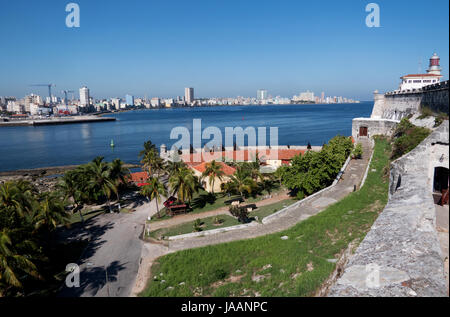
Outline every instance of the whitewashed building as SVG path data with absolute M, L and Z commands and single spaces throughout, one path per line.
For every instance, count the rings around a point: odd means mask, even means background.
M 419 89 L 425 86 L 435 84 L 439 82 L 442 78 L 440 64 L 440 59 L 435 52 L 431 58 L 430 57 L 430 62 L 429 67 L 426 74 L 411 74 L 401 77 L 402 81 L 400 85 L 400 91 L 404 91 L 416 89 Z

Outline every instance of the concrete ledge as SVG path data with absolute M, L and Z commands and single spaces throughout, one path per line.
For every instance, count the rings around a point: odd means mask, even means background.
M 257 222 L 250 222 L 252 223 L 233 226 L 222 228 L 209 230 L 200 232 L 196 232 L 187 234 L 180 235 L 168 237 L 168 241 L 178 240 L 187 238 L 200 237 L 221 233 L 242 229 L 259 225 Z
M 430 150 L 435 143 L 440 142 L 448 143 L 449 124 L 447 120 L 427 138 L 412 151 L 392 163 L 390 178 L 390 195 L 388 203 L 355 253 L 346 266 L 344 273 L 331 288 L 329 296 L 374 296 L 378 297 L 385 296 L 421 296 L 425 297 L 434 296 L 448 296 L 440 245 L 435 227 L 435 208 L 429 185 L 428 171 L 430 159 Z

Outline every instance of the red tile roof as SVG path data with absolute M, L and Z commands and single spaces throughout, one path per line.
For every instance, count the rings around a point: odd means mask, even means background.
M 148 173 L 146 172 L 137 172 L 135 173 L 131 173 L 130 176 L 130 181 L 133 182 L 138 183 L 142 183 L 148 179 L 149 177 Z
M 225 159 L 231 161 L 254 161 L 257 155 L 261 161 L 265 161 L 269 159 L 288 160 L 299 154 L 304 154 L 307 150 L 289 149 L 283 149 L 277 150 L 274 149 L 270 150 L 264 150 L 260 151 L 252 150 L 246 150 L 230 151 L 210 153 L 200 153 L 202 154 L 200 158 L 197 158 L 198 154 L 190 154 L 181 156 L 181 158 L 188 166 L 193 167 L 200 164 L 204 162 L 209 162 L 213 160 L 219 161 Z
M 410 75 L 406 75 L 400 78 L 413 77 L 442 77 L 442 75 L 430 74 L 408 74 Z
M 236 170 L 235 168 L 231 167 L 226 164 L 222 162 L 217 162 L 217 164 L 221 166 L 221 170 L 223 171 L 225 175 L 229 176 L 234 174 Z M 201 173 L 202 173 L 205 171 L 208 163 L 207 162 L 203 162 L 194 166 L 191 167 Z

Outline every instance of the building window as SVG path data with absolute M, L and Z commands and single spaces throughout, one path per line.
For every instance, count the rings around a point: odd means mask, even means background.
M 420 83 L 423 81 L 419 80 L 413 80 L 413 83 Z

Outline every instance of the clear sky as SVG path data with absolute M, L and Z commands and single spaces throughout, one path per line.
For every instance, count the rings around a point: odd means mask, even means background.
M 339 1 L 263 0 L 121 0 L 77 0 L 81 10 L 81 28 L 67 28 L 65 6 L 71 1 L 53 0 L 30 1 L 26 0 L 0 0 L 0 95 L 21 97 L 32 92 L 47 96 L 47 89 L 28 86 L 37 83 L 55 83 L 57 95 L 64 89 L 77 91 L 83 84 L 89 87 L 94 98 L 123 97 L 127 93 L 137 96 L 160 97 L 184 95 L 184 87 L 195 87 L 195 97 L 255 96 L 258 88 L 266 88 L 271 95 L 291 96 L 308 89 L 318 94 L 325 90 L 326 95 L 339 95 L 371 101 L 373 90 L 388 91 L 398 88 L 401 75 L 418 72 L 420 60 L 423 72 L 427 67 L 429 58 L 435 51 L 440 55 L 444 78 L 448 80 L 449 58 L 449 0 L 343 0 Z M 375 1 L 380 7 L 381 28 L 367 28 L 365 22 L 366 18 L 365 5 Z

